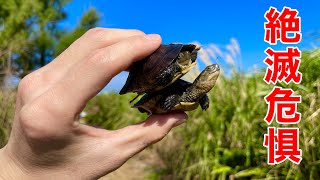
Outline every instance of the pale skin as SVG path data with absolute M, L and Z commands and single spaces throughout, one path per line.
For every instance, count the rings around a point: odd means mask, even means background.
M 18 89 L 15 116 L 11 134 L 8 144 L 0 150 L 0 179 L 96 179 L 109 173 L 118 168 L 130 158 L 150 145 L 159 141 L 174 127 L 186 121 L 187 117 L 185 113 L 179 112 L 163 115 L 154 115 L 147 118 L 144 122 L 126 127 L 118 130 L 106 130 L 78 123 L 79 114 L 83 109 L 87 102 L 97 94 L 118 73 L 128 69 L 133 62 L 140 60 L 155 51 L 161 45 L 161 37 L 156 34 L 147 35 L 137 30 L 130 30 L 95 28 L 90 30 L 77 40 L 59 56 L 46 66 L 33 72 L 21 80 Z

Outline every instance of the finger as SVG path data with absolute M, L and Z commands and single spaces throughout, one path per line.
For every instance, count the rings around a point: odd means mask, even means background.
M 136 30 L 113 29 L 107 28 L 93 28 L 88 31 L 71 45 L 68 49 L 56 58 L 55 61 L 52 61 L 52 64 L 56 65 L 62 65 L 63 68 L 67 64 L 71 64 L 80 60 L 87 56 L 93 51 L 97 49 L 104 48 L 108 46 L 118 42 L 129 37 L 141 35 L 145 35 L 142 31 Z
M 81 62 L 72 68 L 69 73 L 66 74 L 65 78 L 54 87 L 46 92 L 30 104 L 29 106 L 35 109 L 41 109 L 41 112 L 33 113 L 38 116 L 42 116 L 41 114 L 51 115 L 52 119 L 56 119 L 55 123 L 64 126 L 67 124 L 72 124 L 73 120 L 71 117 L 75 117 L 84 107 L 87 101 L 99 92 L 111 79 L 115 75 L 128 67 L 133 62 L 143 58 L 150 54 L 160 46 L 161 38 L 157 35 L 151 35 L 152 40 L 149 36 L 136 36 L 128 38 L 99 51 L 92 57 Z M 42 123 L 46 123 L 50 118 L 46 118 Z M 40 119 L 35 117 L 32 119 Z
M 136 30 L 111 29 L 106 28 L 93 28 L 88 31 L 82 36 L 73 43 L 62 53 L 53 61 L 43 68 L 42 67 L 41 71 L 46 71 L 50 75 L 55 74 L 63 76 L 63 70 L 65 72 L 77 62 L 88 56 L 91 52 L 101 48 L 104 48 L 108 46 L 118 42 L 129 37 L 140 35 L 146 35 L 142 31 Z
M 117 74 L 126 69 L 135 61 L 140 60 L 153 52 L 160 46 L 161 40 L 160 36 L 156 35 L 151 35 L 152 40 L 149 36 L 137 36 L 131 37 L 98 51 L 90 58 L 86 59 L 73 68 L 66 76 L 64 80 L 53 89 L 53 94 L 59 95 L 67 102 L 69 107 L 74 107 L 77 109 L 84 104 L 95 95 Z
M 145 122 L 114 131 L 109 131 L 102 129 L 92 127 L 85 125 L 79 124 L 75 127 L 74 132 L 78 135 L 83 135 L 90 138 L 86 143 L 88 148 L 88 152 L 96 155 L 93 157 L 86 161 L 95 162 L 99 161 L 101 166 L 95 167 L 96 171 L 99 168 L 106 174 L 121 166 L 124 163 L 130 158 L 142 150 L 149 145 L 158 141 L 164 137 L 172 128 L 184 122 L 187 117 L 185 113 L 181 112 L 182 113 L 173 113 L 165 115 L 155 115 L 148 118 Z
M 119 130 L 114 131 L 112 137 L 117 144 L 118 148 L 124 150 L 124 155 L 130 157 L 146 148 L 146 147 L 159 141 L 165 137 L 169 133 L 171 129 L 183 123 L 187 120 L 187 115 L 183 112 L 175 112 L 170 114 L 162 115 L 154 115 L 149 117 L 146 121 L 142 123 L 137 125 L 133 125 Z
M 140 35 L 145 35 L 142 31 L 136 30 L 110 29 L 106 28 L 93 28 L 87 32 L 77 40 L 73 43 L 61 54 L 57 58 L 47 65 L 40 69 L 34 72 L 31 77 L 25 78 L 24 82 L 28 88 L 23 88 L 32 90 L 32 92 L 27 92 L 24 101 L 29 101 L 37 97 L 46 91 L 54 84 L 64 76 L 74 64 L 81 60 L 87 56 L 93 51 L 98 49 L 103 48 L 118 42 L 129 37 Z M 29 86 L 37 87 L 38 88 L 33 88 Z

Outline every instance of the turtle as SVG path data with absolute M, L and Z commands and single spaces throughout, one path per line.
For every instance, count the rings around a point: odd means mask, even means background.
M 157 92 L 150 93 L 146 93 L 139 101 L 132 106 L 134 108 L 138 108 L 139 111 L 143 113 L 145 112 L 148 114 L 161 114 L 166 113 L 177 110 L 182 111 L 191 111 L 196 109 L 200 105 L 203 110 L 208 109 L 209 105 L 209 99 L 207 94 L 214 86 L 217 80 L 220 73 L 220 68 L 218 64 L 213 64 L 206 67 L 194 81 L 193 83 L 188 82 L 184 80 L 180 79 L 175 82 L 169 86 Z
M 196 65 L 197 52 L 200 48 L 199 46 L 192 44 L 181 44 L 178 43 L 174 44 L 170 44 L 166 45 L 162 44 L 156 51 L 146 58 L 133 64 L 133 65 L 130 69 L 128 77 L 125 84 L 120 91 L 119 94 L 124 94 L 130 92 L 134 92 L 140 94 L 148 93 L 160 90 L 171 84 L 181 77 L 189 71 Z

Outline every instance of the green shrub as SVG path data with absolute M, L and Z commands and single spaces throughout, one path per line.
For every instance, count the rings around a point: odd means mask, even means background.
M 84 117 L 84 121 L 89 124 L 111 130 L 116 129 L 140 122 L 147 117 L 145 114 L 138 113 L 136 109 L 131 108 L 129 102 L 134 98 L 135 94 L 130 94 L 121 96 L 117 93 L 113 92 L 105 92 L 94 98 L 89 102 L 84 111 L 88 114 Z
M 13 119 L 14 112 L 15 96 L 15 92 L 11 90 L 0 89 L 0 148 L 4 146 L 7 142 L 9 137 L 10 132 Z

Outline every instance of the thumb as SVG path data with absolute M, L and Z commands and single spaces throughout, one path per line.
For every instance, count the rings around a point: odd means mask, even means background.
M 172 113 L 161 115 L 154 115 L 150 116 L 147 120 L 142 123 L 135 125 L 130 126 L 114 131 L 113 137 L 118 139 L 116 142 L 120 149 L 124 150 L 123 155 L 130 157 L 141 151 L 150 145 L 155 143 L 159 141 L 165 137 L 169 133 L 171 129 L 183 123 L 187 120 L 187 115 L 183 112 L 172 112 Z

